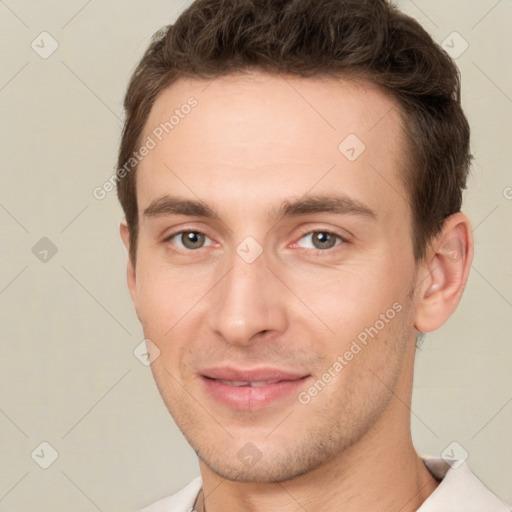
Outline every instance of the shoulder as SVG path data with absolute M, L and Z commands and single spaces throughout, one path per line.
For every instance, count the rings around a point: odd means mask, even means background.
M 453 512 L 510 512 L 510 508 L 486 487 L 475 474 L 473 474 L 466 463 L 462 461 L 450 461 L 450 465 L 441 459 L 427 458 L 423 460 L 430 472 L 440 481 L 439 485 L 418 510 L 418 512 L 439 512 L 449 510 Z
M 160 500 L 136 512 L 191 512 L 193 506 L 202 484 L 200 476 L 195 479 L 179 492 L 175 494 Z

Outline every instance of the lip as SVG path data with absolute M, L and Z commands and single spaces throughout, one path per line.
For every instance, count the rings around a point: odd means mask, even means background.
M 206 393 L 217 402 L 231 409 L 250 411 L 260 410 L 282 401 L 291 395 L 295 396 L 300 388 L 311 375 L 275 368 L 248 368 L 244 369 L 231 367 L 216 367 L 203 370 L 199 375 Z M 253 388 L 252 383 L 256 384 Z

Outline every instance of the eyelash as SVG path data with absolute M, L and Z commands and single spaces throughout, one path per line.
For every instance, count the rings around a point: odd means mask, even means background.
M 292 245 L 293 248 L 307 250 L 309 254 L 312 254 L 316 256 L 322 256 L 333 252 L 349 242 L 345 237 L 329 229 L 319 229 L 313 230 L 309 229 L 300 234 L 296 240 Z M 164 243 L 169 244 L 174 252 L 199 253 L 201 250 L 216 244 L 204 231 L 191 229 L 186 229 L 172 233 L 163 240 Z M 194 233 L 203 235 L 212 242 L 210 245 L 201 247 L 196 249 L 190 249 L 178 247 L 170 241 L 174 238 L 185 233 Z M 326 249 L 310 248 L 297 247 L 298 242 L 308 235 L 313 235 L 320 233 L 327 234 L 336 238 L 337 242 L 334 246 Z
M 181 230 L 173 233 L 166 237 L 163 241 L 163 243 L 168 244 L 172 247 L 173 251 L 178 252 L 186 252 L 188 253 L 199 252 L 207 247 L 210 247 L 213 243 L 207 246 L 203 246 L 197 249 L 190 249 L 178 247 L 170 241 L 180 235 L 187 233 L 193 233 L 203 235 L 207 238 L 212 242 L 214 241 L 203 231 L 191 229 L 184 229 L 186 230 Z
M 300 234 L 296 240 L 297 241 L 293 243 L 293 247 L 297 245 L 299 241 L 306 237 L 308 235 L 312 235 L 320 233 L 329 235 L 334 237 L 337 239 L 337 243 L 333 247 L 325 249 L 311 248 L 307 248 L 297 247 L 297 249 L 303 249 L 307 250 L 311 254 L 318 255 L 322 255 L 330 253 L 340 248 L 339 247 L 349 242 L 347 239 L 339 234 L 331 230 L 327 229 L 309 229 Z

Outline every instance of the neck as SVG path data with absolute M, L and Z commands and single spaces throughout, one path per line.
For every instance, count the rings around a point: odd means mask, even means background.
M 307 473 L 282 482 L 263 483 L 259 482 L 234 482 L 219 477 L 201 460 L 200 465 L 203 482 L 204 504 L 206 512 L 219 512 L 227 510 L 235 512 L 261 512 L 271 510 L 286 512 L 309 510 L 342 510 L 346 512 L 365 512 L 369 510 L 415 512 L 438 485 L 414 450 L 410 433 L 410 405 L 412 381 L 399 388 L 408 390 L 400 396 L 394 394 L 388 406 L 380 418 L 368 432 L 357 442 L 321 466 Z

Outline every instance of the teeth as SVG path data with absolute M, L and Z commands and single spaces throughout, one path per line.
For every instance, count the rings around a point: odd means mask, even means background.
M 218 381 L 226 385 L 234 386 L 239 387 L 244 386 L 248 386 L 250 383 L 246 381 L 234 381 L 224 380 L 220 380 Z
M 222 384 L 238 387 L 246 386 L 249 387 L 259 387 L 276 383 L 280 381 L 275 380 L 271 381 L 255 381 L 251 382 L 247 381 L 235 381 L 223 380 L 219 380 L 219 382 L 224 383 Z

